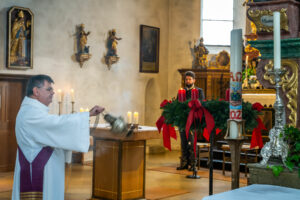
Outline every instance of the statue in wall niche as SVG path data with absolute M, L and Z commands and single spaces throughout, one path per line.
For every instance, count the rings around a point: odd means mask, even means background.
M 9 58 L 10 60 L 10 64 L 13 65 L 25 66 L 30 64 L 30 52 L 31 30 L 31 20 L 27 15 L 26 19 L 23 10 L 19 10 L 16 15 L 15 19 L 13 20 L 12 25 L 10 39 L 10 54 Z
M 116 31 L 117 30 L 113 29 L 108 32 L 109 34 L 107 40 L 107 52 L 105 56 L 105 61 L 108 66 L 109 70 L 111 66 L 111 65 L 117 62 L 118 62 L 119 58 L 117 54 L 117 48 L 118 40 L 120 40 L 123 38 L 118 38 L 116 35 Z
M 205 47 L 203 42 L 203 38 L 202 37 L 197 41 L 198 40 L 194 40 L 194 46 L 193 51 L 195 59 L 193 63 L 193 67 L 192 68 L 196 69 L 201 68 L 199 69 L 206 68 L 207 66 L 207 56 L 209 52 L 207 48 Z
M 79 39 L 80 37 L 79 42 L 79 49 L 80 53 L 89 53 L 89 46 L 86 46 L 87 42 L 87 36 L 91 33 L 88 31 L 89 32 L 85 32 L 84 28 L 84 24 L 81 24 L 80 26 Z
M 120 38 L 116 37 L 116 31 L 115 29 L 111 29 L 113 30 L 109 31 L 109 37 L 107 43 L 108 51 L 107 56 L 117 56 L 117 44 L 118 44 L 117 40 L 121 40 L 123 38 Z
M 77 60 L 80 64 L 80 68 L 81 66 L 82 68 L 83 62 L 88 61 L 91 56 L 91 54 L 89 52 L 89 46 L 87 46 L 87 37 L 90 33 L 90 31 L 87 32 L 83 29 L 85 29 L 85 25 L 84 24 L 80 24 L 77 28 L 77 55 L 76 53 Z

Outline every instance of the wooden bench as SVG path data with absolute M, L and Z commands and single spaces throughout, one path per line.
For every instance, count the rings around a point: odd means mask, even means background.
M 258 162 L 258 147 L 251 149 L 250 148 L 250 144 L 243 144 L 241 148 L 241 154 L 240 163 L 244 163 L 245 165 L 245 177 L 247 177 L 247 164 L 253 162 Z M 230 153 L 230 149 L 229 145 L 225 144 L 224 143 L 221 147 L 221 148 L 223 151 L 223 158 L 222 167 L 223 175 L 225 175 L 225 162 L 231 162 L 231 157 L 229 153 L 229 157 L 227 156 L 226 155 L 226 151 L 229 151 Z M 254 158 L 251 158 L 247 155 L 252 152 L 256 153 Z

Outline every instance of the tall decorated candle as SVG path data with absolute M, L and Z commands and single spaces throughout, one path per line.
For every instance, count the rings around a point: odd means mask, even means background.
M 243 48 L 242 41 L 242 29 L 235 29 L 231 31 L 231 46 L 230 51 L 231 55 L 230 62 L 230 103 L 229 107 L 230 107 L 229 117 L 231 121 L 230 122 L 230 133 L 229 137 L 233 139 L 238 138 L 238 126 L 237 122 L 238 122 L 242 120 L 242 46 Z
M 273 13 L 273 24 L 274 42 L 274 68 L 276 69 L 280 69 L 281 67 L 281 47 L 280 30 L 280 12 L 277 11 Z

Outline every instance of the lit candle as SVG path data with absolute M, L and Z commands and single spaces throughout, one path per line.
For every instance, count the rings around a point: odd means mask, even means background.
M 80 112 L 84 112 L 84 109 L 82 108 L 80 108 Z
M 199 93 L 198 89 L 194 88 L 191 90 L 191 100 L 194 100 L 199 99 Z
M 181 88 L 181 89 L 178 90 L 178 100 L 179 102 L 183 102 L 186 101 L 186 91 L 185 90 Z
M 86 107 L 85 112 L 89 112 L 89 108 L 87 108 Z
M 132 122 L 132 113 L 133 112 L 129 111 L 127 113 L 127 120 L 128 124 L 131 124 Z
M 273 13 L 273 25 L 274 43 L 274 68 L 276 69 L 280 69 L 281 67 L 281 47 L 280 30 L 280 12 L 277 11 Z
M 75 100 L 74 95 L 74 89 L 72 89 L 70 90 L 71 96 L 71 102 L 74 102 L 74 98 Z
M 138 112 L 134 112 L 133 117 L 133 122 L 134 124 L 138 124 L 139 120 L 139 116 Z
M 230 62 L 230 103 L 229 108 L 230 110 L 229 115 L 230 121 L 230 138 L 234 138 L 232 139 L 238 138 L 238 126 L 237 121 L 241 121 L 242 119 L 242 46 L 243 48 L 242 41 L 242 29 L 235 29 L 231 31 L 231 44 L 230 51 L 231 55 Z
M 58 101 L 61 102 L 62 102 L 62 90 L 60 89 L 58 89 Z

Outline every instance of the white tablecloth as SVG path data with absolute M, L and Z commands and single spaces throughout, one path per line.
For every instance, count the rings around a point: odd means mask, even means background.
M 248 186 L 226 192 L 213 195 L 205 197 L 201 200 L 300 200 L 300 190 L 291 188 L 272 185 L 257 184 L 253 184 L 253 185 Z
M 138 127 L 139 131 L 158 131 L 157 127 L 149 126 L 143 126 L 139 125 Z M 95 126 L 94 124 L 90 124 L 90 128 L 108 128 L 107 129 L 111 128 L 110 124 L 106 123 L 104 124 L 99 124 L 95 127 Z

